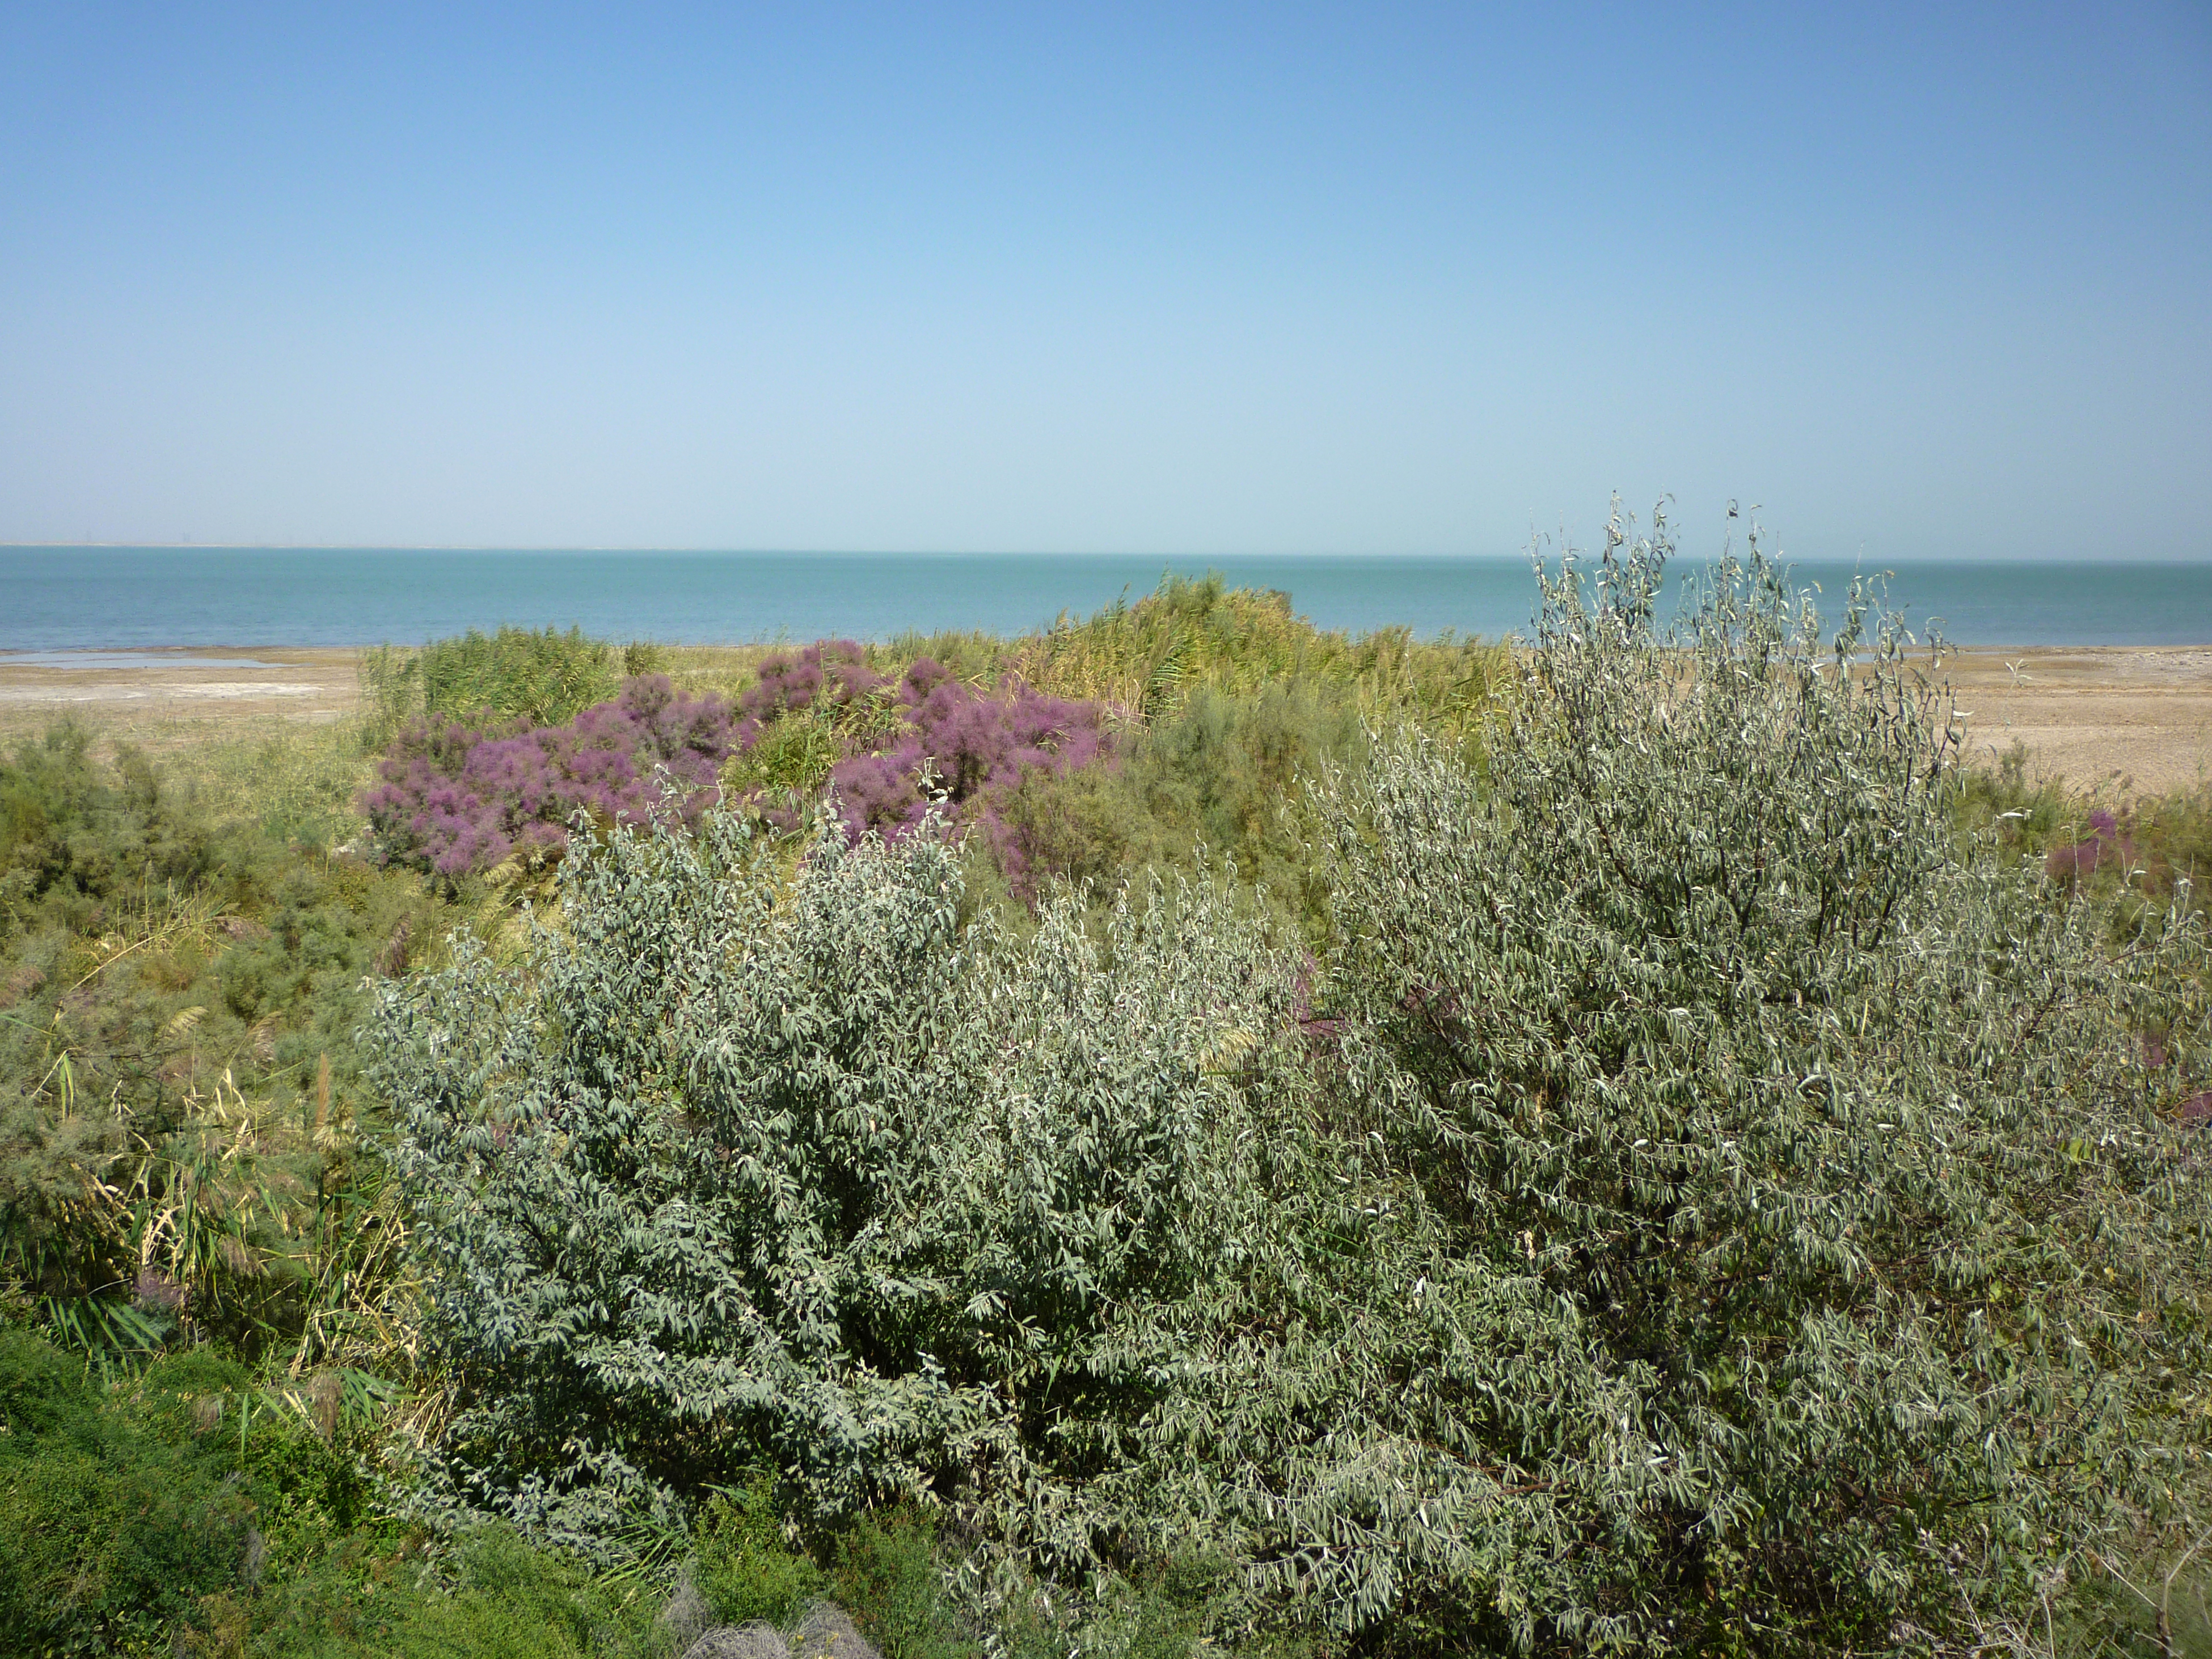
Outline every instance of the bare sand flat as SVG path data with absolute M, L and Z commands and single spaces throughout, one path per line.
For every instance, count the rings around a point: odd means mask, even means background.
M 358 702 L 357 653 L 353 650 L 274 647 L 200 648 L 112 653 L 0 653 L 0 733 L 36 730 L 59 718 L 74 718 L 110 736 L 154 748 L 169 747 L 216 729 L 234 733 L 259 722 L 328 723 L 348 714 Z
M 1946 666 L 1968 720 L 1970 754 L 1986 763 L 2020 743 L 2033 776 L 2061 778 L 2074 787 L 2118 793 L 2160 793 L 2212 784 L 2212 646 L 2180 647 L 1972 649 L 1948 659 Z M 268 722 L 324 723 L 344 717 L 358 703 L 357 653 L 348 649 L 209 647 L 169 651 L 0 655 L 0 734 L 14 735 L 70 715 L 116 737 L 157 750 Z
M 2071 786 L 2126 794 L 2190 789 L 2212 783 L 2212 647 L 1978 650 L 1966 651 L 1946 664 L 1961 709 L 1968 712 L 1969 750 L 1975 760 L 1989 761 L 2019 743 L 2027 752 L 2031 776 L 2061 778 Z

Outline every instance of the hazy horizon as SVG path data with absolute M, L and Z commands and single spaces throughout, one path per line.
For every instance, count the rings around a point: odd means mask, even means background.
M 1875 7 L 1829 16 L 1722 9 L 1128 9 L 1093 15 L 984 8 L 660 10 L 10 9 L 0 90 L 0 539 L 30 545 L 1080 554 L 1514 556 L 1536 532 L 1595 544 L 1613 490 L 1640 516 L 1668 492 L 1687 555 L 1717 551 L 1733 497 L 1808 560 L 2212 558 L 2212 10 L 2173 0 L 2100 9 Z
M 1530 550 L 1422 550 L 1228 548 L 1194 551 L 1103 547 L 1057 549 L 926 547 L 754 547 L 427 543 L 416 544 L 176 541 L 0 540 L 0 549 L 66 550 L 76 549 L 135 551 L 282 551 L 322 554 L 422 553 L 758 557 L 1074 560 L 1105 557 L 1155 558 L 1186 574 L 1200 574 L 1207 560 L 1468 561 L 1527 563 Z M 2105 559 L 2078 553 L 2033 553 L 2002 550 L 1979 553 L 1905 552 L 1863 559 L 1868 566 L 1934 564 L 2148 566 L 2212 562 L 2212 550 L 2191 548 L 2160 555 L 2129 553 Z M 1685 534 L 1675 556 L 1680 562 L 1705 564 L 1726 550 L 1721 542 L 1704 548 Z M 1854 562 L 1851 553 L 1798 556 L 1785 546 L 1770 543 L 1766 550 L 1780 562 L 1802 557 L 1826 565 Z M 1559 544 L 1548 538 L 1544 556 L 1556 557 Z M 1575 552 L 1594 556 L 1595 548 L 1577 541 Z M 1729 545 L 1740 555 L 1746 550 L 1740 536 Z

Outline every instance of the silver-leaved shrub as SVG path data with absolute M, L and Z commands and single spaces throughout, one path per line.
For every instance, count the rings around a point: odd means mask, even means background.
M 1538 1645 L 1667 1649 L 1728 1638 L 1754 1651 L 1803 1641 L 1826 1650 L 1913 1647 L 1970 1613 L 2027 1602 L 2126 1552 L 2201 1484 L 2208 1211 L 2203 1134 L 2175 1121 L 2189 1063 L 2204 1064 L 2206 951 L 2196 923 L 2168 915 L 2112 951 L 2103 916 L 1951 830 L 1953 710 L 1905 661 L 1906 636 L 1855 590 L 1832 640 L 1759 551 L 1714 568 L 1678 634 L 1661 627 L 1662 531 L 1546 582 L 1537 641 L 1482 776 L 1433 745 L 1409 740 L 1334 792 L 1344 1100 L 1443 1241 L 1430 1345 L 1402 1345 L 1364 1382 L 1407 1451 L 1409 1492 L 1480 1515 L 1493 1534 L 1464 1578 L 1397 1571 L 1401 1592 L 1464 1618 L 1486 1603 Z M 1495 1301 L 1503 1283 L 1522 1285 L 1541 1334 L 1524 1375 L 1500 1379 Z
M 1073 896 L 1044 904 L 1033 937 L 957 924 L 959 854 L 939 830 L 849 843 L 833 817 L 791 873 L 780 845 L 717 811 L 698 826 L 619 827 L 563 862 L 558 925 L 536 927 L 527 963 L 504 969 L 463 942 L 453 967 L 390 992 L 380 1024 L 380 1081 L 400 1114 L 395 1152 L 427 1267 L 426 1355 L 447 1387 L 447 1415 L 424 1497 L 456 1512 L 495 1512 L 550 1537 L 595 1550 L 641 1511 L 671 1511 L 706 1482 L 769 1461 L 809 1512 L 831 1517 L 884 1496 L 937 1494 L 1005 1540 L 1085 1562 L 1163 1510 L 1142 1473 L 1148 1414 L 1212 1382 L 1193 1372 L 1196 1327 L 1266 1288 L 1244 1261 L 1273 1248 L 1273 1169 L 1310 1139 L 1286 1092 L 1258 1086 L 1293 1031 L 1290 967 L 1208 886 L 1127 900 L 1094 939 Z

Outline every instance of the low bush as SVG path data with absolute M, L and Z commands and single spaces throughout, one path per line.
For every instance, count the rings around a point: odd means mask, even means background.
M 1056 695 L 1102 702 L 1149 723 L 1176 713 L 1201 688 L 1236 699 L 1273 687 L 1310 685 L 1371 720 L 1387 723 L 1412 718 L 1443 735 L 1458 736 L 1480 725 L 1496 691 L 1511 680 L 1502 647 L 1450 636 L 1419 642 L 1407 628 L 1387 628 L 1358 636 L 1318 629 L 1292 612 L 1291 595 L 1279 591 L 1230 590 L 1218 574 L 1197 580 L 1169 573 L 1154 592 L 1132 604 L 1117 603 L 1081 620 L 1062 617 L 1051 629 L 1017 642 L 999 669 Z
M 363 655 L 362 672 L 363 700 L 371 730 L 381 737 L 418 717 L 433 720 L 480 720 L 489 715 L 537 726 L 562 726 L 586 708 L 612 698 L 624 676 L 659 672 L 649 647 L 621 652 L 573 627 L 564 634 L 549 626 L 542 632 L 506 626 L 489 635 L 472 629 L 465 635 L 430 642 L 415 652 L 383 646 Z
M 831 769 L 830 778 L 849 836 L 873 831 L 893 840 L 916 828 L 933 811 L 953 822 L 971 819 L 981 825 L 1006 878 L 1018 896 L 1034 899 L 1045 871 L 1033 866 L 1027 845 L 1004 817 L 1006 800 L 1029 779 L 1062 776 L 1107 761 L 1112 750 L 1100 706 L 1043 696 L 1024 685 L 1009 683 L 990 695 L 958 682 L 933 659 L 921 659 L 908 667 L 898 686 L 896 724 L 878 750 L 849 756 Z
M 725 772 L 726 781 L 769 807 L 770 821 L 787 828 L 797 823 L 796 812 L 775 806 L 773 796 L 830 788 L 850 837 L 872 831 L 895 841 L 933 814 L 948 822 L 980 824 L 1004 881 L 1023 900 L 1034 900 L 1044 878 L 1059 872 L 1036 835 L 1024 835 L 1007 816 L 1008 803 L 1036 781 L 1103 768 L 1116 753 L 1105 709 L 1099 703 L 1045 696 L 1018 679 L 1003 678 L 990 690 L 960 678 L 930 655 L 916 656 L 892 679 L 878 673 L 853 641 L 825 641 L 790 655 L 771 655 L 742 701 L 741 752 Z
M 708 1482 L 766 1461 L 786 1473 L 804 1513 L 827 1522 L 881 1497 L 923 1492 L 973 1458 L 1008 1473 L 982 1493 L 995 1525 L 1088 1556 L 1085 1440 L 1127 1434 L 1158 1397 L 1144 1354 L 1170 1335 L 1180 1298 L 1226 1274 L 1261 1194 L 1223 1170 L 1297 1158 L 1296 1123 L 1263 1131 L 1233 1082 L 1280 1026 L 1290 984 L 1224 909 L 1196 896 L 1125 907 L 1098 943 L 1072 902 L 1048 902 L 1033 939 L 957 928 L 957 860 L 938 832 L 848 844 L 830 825 L 791 882 L 738 817 L 710 812 L 699 833 L 618 831 L 562 866 L 562 930 L 538 932 L 527 965 L 504 971 L 477 957 L 413 980 L 387 1000 L 380 1076 L 404 1116 L 395 1155 L 434 1261 L 426 1340 L 453 1385 L 451 1426 L 423 1501 L 507 1517 L 548 1537 L 596 1550 L 632 1515 L 669 1512 Z
M 691 1553 L 684 1577 L 704 1599 L 720 1622 L 734 1625 L 761 1621 L 787 1626 L 811 1601 L 827 1593 L 830 1582 L 814 1560 L 789 1537 L 772 1471 L 753 1471 L 743 1483 L 712 1492 L 700 1508 L 688 1531 Z
M 337 1343 L 359 1364 L 356 1267 L 379 1250 L 374 1169 L 354 1155 L 379 1109 L 362 1087 L 355 1044 L 369 975 L 439 953 L 444 906 L 416 879 L 272 834 L 259 817 L 219 815 L 198 772 L 124 750 L 112 764 L 94 757 L 88 732 L 60 726 L 0 764 L 13 830 L 0 857 L 0 1285 L 21 1288 L 53 1328 L 92 1348 L 143 1349 L 167 1338 L 309 1345 L 312 1358 Z
M 0 1501 L 10 1523 L 0 1531 L 0 1608 L 9 1651 L 39 1656 L 154 1650 L 284 1659 L 371 1651 L 401 1656 L 666 1655 L 652 1619 L 662 1599 L 648 1587 L 602 1585 L 576 1560 L 528 1547 L 509 1532 L 489 1528 L 459 1539 L 433 1561 L 376 1513 L 364 1460 L 374 1432 L 290 1406 L 243 1368 L 201 1349 L 162 1358 L 139 1374 L 96 1381 L 84 1362 L 20 1329 L 0 1325 Z
M 739 706 L 746 724 L 738 735 L 739 744 L 749 747 L 761 727 L 794 714 L 858 714 L 860 730 L 879 725 L 886 711 L 878 695 L 887 690 L 887 681 L 869 665 L 866 650 L 848 639 L 818 641 L 795 653 L 773 653 L 760 663 L 754 683 L 741 697 Z
M 1175 711 L 1115 738 L 1115 764 L 1062 772 L 1027 771 L 994 801 L 993 840 L 1000 867 L 1024 878 L 1021 890 L 1037 891 L 1051 878 L 1093 884 L 1102 894 L 1147 871 L 1185 870 L 1203 855 L 1223 861 L 1309 943 L 1322 944 L 1328 930 L 1327 890 L 1309 850 L 1310 825 L 1300 810 L 1305 781 L 1329 766 L 1357 767 L 1367 753 L 1368 733 L 1355 708 L 1310 682 L 1297 680 L 1237 697 L 1201 684 Z
M 530 728 L 521 722 L 487 726 L 419 720 L 398 734 L 379 770 L 381 781 L 361 802 L 382 860 L 450 878 L 493 866 L 514 855 L 547 853 L 565 845 L 568 821 L 580 811 L 603 822 L 640 817 L 664 805 L 680 813 L 693 811 L 708 798 L 732 743 L 732 712 L 718 699 L 676 693 L 664 675 L 629 680 L 617 700 L 587 708 L 564 726 Z
M 64 1355 L 30 1333 L 0 1326 L 0 1500 L 10 1523 L 0 1531 L 0 1613 L 15 1650 L 39 1653 L 99 1652 L 148 1644 L 199 1622 L 203 1598 L 249 1589 L 277 1567 L 302 1509 L 317 1509 L 323 1518 L 312 1530 L 360 1520 L 362 1492 L 349 1457 L 319 1441 L 295 1415 L 264 1409 L 256 1423 L 248 1414 L 258 1395 L 244 1368 L 202 1352 L 166 1358 L 138 1376 L 97 1383 L 81 1357 Z
M 376 1553 L 338 1551 L 307 1571 L 252 1594 L 234 1589 L 201 1601 L 193 1652 L 249 1659 L 343 1659 L 363 1653 L 405 1659 L 672 1659 L 672 1644 L 653 1622 L 660 1597 L 639 1589 L 606 1585 L 574 1558 L 532 1547 L 507 1529 L 494 1526 L 459 1537 L 434 1563 L 402 1549 Z

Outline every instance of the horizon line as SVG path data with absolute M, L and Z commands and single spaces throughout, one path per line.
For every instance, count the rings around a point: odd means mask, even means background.
M 1240 559 L 1256 558 L 1522 558 L 1526 554 L 1449 551 L 1276 550 L 1151 553 L 1115 549 L 781 547 L 767 546 L 487 543 L 358 543 L 176 541 L 159 542 L 88 540 L 48 541 L 0 538 L 0 550 L 179 551 L 422 552 L 727 555 L 748 556 L 841 557 L 937 557 Z
M 426 544 L 182 541 L 45 541 L 0 538 L 0 550 L 110 550 L 160 552 L 237 551 L 325 553 L 456 553 L 842 558 L 933 558 L 1159 559 L 1171 565 L 1184 561 L 1281 559 L 1527 561 L 1530 552 L 1254 550 L 1147 553 L 1108 549 L 800 548 L 631 544 Z M 2212 550 L 2192 553 L 2108 557 L 2062 553 L 1996 553 L 1904 554 L 1875 560 L 1876 568 L 1929 562 L 2179 566 L 2212 563 Z M 1867 555 L 1793 554 L 1778 548 L 1772 556 L 1776 563 L 1868 563 Z M 1689 562 L 1713 556 L 1678 550 L 1671 562 Z M 1584 558 L 1595 556 L 1595 550 L 1576 549 Z

